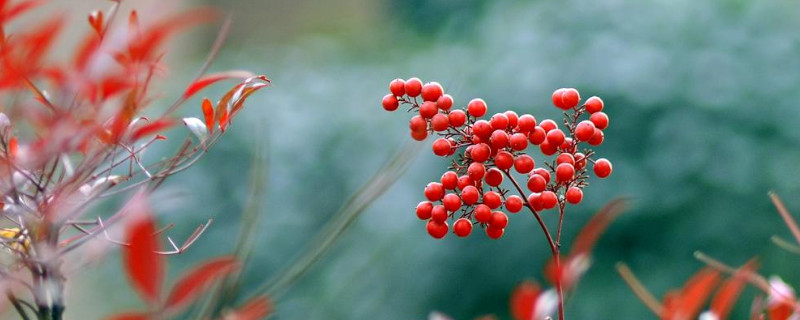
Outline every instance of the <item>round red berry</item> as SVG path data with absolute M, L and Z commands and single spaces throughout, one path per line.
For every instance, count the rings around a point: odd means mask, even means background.
M 436 201 L 441 200 L 444 196 L 444 190 L 443 186 L 439 183 L 435 182 L 430 182 L 425 188 L 424 193 L 426 198 L 431 201 Z
M 450 152 L 451 148 L 451 144 L 450 143 L 447 139 L 443 138 L 438 138 L 440 139 L 435 140 L 432 146 L 433 153 L 438 156 L 447 156 Z
M 545 191 L 540 194 L 540 201 L 543 208 L 544 209 L 551 209 L 555 207 L 558 203 L 558 199 L 556 194 L 554 192 L 550 191 Z
M 489 121 L 493 129 L 498 130 L 504 130 L 508 127 L 509 123 L 509 121 L 506 115 L 501 113 L 496 113 L 491 117 Z
M 448 194 L 443 197 L 442 202 L 444 206 L 447 211 L 454 212 L 461 208 L 461 200 L 459 196 L 453 193 Z
M 602 112 L 595 112 L 597 113 L 593 113 L 590 117 L 590 121 L 599 129 L 604 130 L 608 127 L 609 123 L 609 120 L 608 115 Z
M 428 135 L 428 133 L 426 130 L 418 131 L 412 131 L 414 130 L 410 131 L 410 134 L 413 139 L 418 141 L 422 141 L 426 139 Z
M 597 128 L 596 128 L 592 137 L 587 142 L 588 144 L 593 146 L 597 146 L 602 144 L 604 140 L 604 133 L 601 129 Z
M 500 229 L 489 227 L 486 229 L 487 236 L 492 239 L 497 239 L 501 238 L 504 234 L 504 229 Z
M 472 100 L 468 103 L 467 110 L 470 115 L 477 118 L 485 115 L 488 109 L 486 102 L 482 99 L 477 98 Z
M 484 178 L 484 179 L 488 185 L 493 186 L 497 186 L 501 184 L 503 180 L 503 175 L 501 171 L 499 169 L 495 168 L 490 168 L 492 169 L 487 170 L 486 174 Z
M 496 149 L 500 149 L 504 148 L 508 145 L 509 141 L 509 137 L 507 133 L 503 130 L 495 130 L 491 135 L 489 141 L 492 147 Z
M 561 163 L 556 168 L 556 181 L 560 183 L 565 183 L 570 181 L 574 178 L 575 170 L 574 165 L 567 163 Z
M 551 177 L 550 173 L 547 169 L 543 168 L 537 168 L 533 170 L 533 174 L 535 174 L 541 176 L 545 179 L 546 183 L 549 183 L 551 179 Z
M 525 134 L 521 133 L 515 133 L 510 136 L 509 141 L 509 146 L 514 150 L 518 151 L 523 150 L 527 147 L 528 143 L 528 139 Z
M 576 170 L 581 170 L 585 167 L 586 163 L 586 158 L 584 154 L 582 153 L 575 153 L 574 160 L 575 158 L 575 166 Z
M 496 192 L 492 191 L 489 191 L 484 193 L 483 198 L 483 204 L 487 205 L 490 209 L 495 209 L 499 208 L 502 204 L 502 199 L 500 195 Z
M 510 169 L 513 165 L 514 161 L 514 158 L 512 154 L 506 151 L 498 151 L 494 158 L 494 162 L 496 167 L 502 170 L 506 170 Z
M 515 213 L 519 212 L 522 209 L 523 205 L 523 199 L 516 195 L 512 195 L 508 197 L 507 196 L 505 203 L 505 208 L 511 213 Z
M 471 185 L 468 185 L 463 188 L 461 188 L 461 196 L 463 203 L 467 205 L 471 205 L 477 203 L 479 199 L 480 195 L 478 190 L 475 186 Z
M 474 217 L 477 222 L 482 223 L 487 223 L 490 221 L 492 213 L 491 208 L 484 204 L 480 204 L 475 207 L 474 212 Z
M 485 162 L 490 158 L 491 154 L 491 149 L 488 144 L 483 143 L 479 143 L 479 144 L 471 146 L 469 153 L 473 161 L 478 162 Z
M 446 171 L 441 177 L 440 181 L 444 189 L 452 190 L 455 189 L 458 185 L 458 176 L 456 172 L 452 171 Z
M 586 111 L 590 113 L 594 113 L 602 111 L 603 107 L 604 107 L 604 103 L 602 99 L 596 96 L 591 96 L 593 97 L 588 98 L 585 103 L 585 107 Z
M 419 108 L 419 115 L 423 117 L 424 118 L 429 119 L 431 118 L 438 113 L 438 107 L 437 107 L 435 102 L 425 101 L 427 102 L 422 103 Z
M 558 151 L 558 145 L 554 145 L 545 140 L 545 141 L 540 144 L 539 143 L 540 150 L 544 155 L 549 156 L 553 155 L 554 154 Z
M 528 173 L 534 169 L 535 163 L 533 158 L 525 154 L 523 154 L 516 157 L 514 162 L 514 166 L 517 172 L 524 174 Z
M 560 108 L 565 110 L 577 107 L 580 101 L 580 97 L 579 93 L 576 89 L 572 88 L 568 88 L 563 91 L 561 96 L 562 104 Z
M 462 110 L 453 110 L 449 112 L 448 116 L 449 120 L 449 124 L 455 127 L 459 127 L 463 126 L 466 122 L 466 115 L 464 111 Z
M 593 168 L 595 175 L 601 178 L 605 178 L 609 176 L 611 174 L 612 170 L 612 165 L 609 160 L 608 160 L 604 158 L 599 158 L 595 163 Z
M 396 96 L 401 96 L 405 95 L 405 81 L 401 79 L 397 78 L 390 82 L 389 88 L 391 93 Z
M 506 227 L 508 224 L 508 216 L 504 213 L 500 211 L 495 211 L 494 213 L 493 211 L 491 218 L 489 222 L 489 227 L 501 229 Z
M 546 131 L 542 128 L 538 126 L 537 126 L 530 132 L 528 137 L 530 142 L 534 145 L 539 145 L 546 140 Z
M 539 193 L 545 190 L 547 186 L 547 181 L 544 177 L 537 174 L 532 174 L 529 178 L 527 182 L 527 186 L 530 191 Z
M 576 127 L 574 135 L 577 140 L 582 141 L 587 141 L 594 135 L 595 126 L 593 122 L 588 120 L 584 120 L 579 123 Z
M 562 88 L 555 90 L 552 95 L 552 101 L 554 105 L 555 106 L 560 109 L 569 109 L 564 107 L 563 99 L 562 98 L 563 94 L 566 89 L 565 88 Z
M 537 123 L 535 117 L 529 114 L 525 114 L 521 116 L 520 116 L 518 120 L 516 128 L 518 132 L 527 133 L 533 131 L 535 128 Z
M 438 113 L 432 117 L 431 122 L 431 128 L 435 131 L 444 131 L 448 129 L 449 125 L 449 119 L 447 115 Z
M 431 218 L 432 214 L 433 205 L 431 202 L 427 201 L 422 201 L 417 205 L 416 209 L 416 213 L 417 217 L 421 220 L 426 220 Z
M 531 193 L 528 197 L 528 202 L 534 211 L 542 211 L 543 207 L 542 208 L 541 197 L 541 193 Z
M 412 132 L 418 132 L 422 131 L 423 132 L 427 130 L 427 123 L 425 119 L 418 115 L 414 115 L 410 120 L 409 123 L 409 127 Z
M 434 221 L 442 222 L 447 220 L 448 216 L 447 209 L 442 205 L 436 205 L 432 208 L 431 219 Z
M 559 129 L 555 129 L 547 132 L 546 139 L 547 141 L 550 145 L 559 146 L 565 141 L 565 136 L 563 132 Z
M 574 157 L 572 154 L 566 153 L 561 153 L 556 159 L 556 164 L 569 163 L 569 164 L 574 165 L 575 161 Z
M 583 192 L 580 188 L 576 187 L 571 187 L 566 191 L 565 195 L 566 201 L 572 204 L 577 204 L 581 202 L 583 197 Z
M 471 221 L 465 218 L 461 218 L 457 220 L 456 220 L 453 226 L 453 230 L 455 234 L 459 237 L 466 237 L 472 232 L 473 226 Z
M 443 89 L 441 85 L 437 82 L 430 82 L 425 84 L 422 88 L 421 94 L 424 101 L 436 102 L 443 94 Z
M 453 99 L 449 94 L 444 94 L 437 99 L 436 103 L 439 108 L 446 111 L 450 109 L 453 105 L 454 104 Z
M 475 135 L 482 139 L 487 139 L 483 141 L 488 140 L 493 131 L 494 131 L 488 121 L 484 120 L 478 120 L 473 124 L 472 131 Z
M 476 162 L 471 163 L 469 166 L 467 171 L 468 177 L 474 181 L 481 181 L 485 174 L 485 167 L 482 163 Z
M 508 120 L 508 128 L 513 128 L 517 127 L 519 117 L 516 112 L 509 110 L 504 113 Z
M 419 96 L 422 90 L 423 85 L 420 79 L 415 77 L 407 80 L 406 81 L 404 86 L 405 92 L 408 96 L 412 97 L 416 97 Z
M 383 108 L 388 111 L 395 111 L 399 106 L 399 102 L 397 98 L 392 94 L 388 94 L 383 98 L 382 102 Z
M 558 149 L 563 152 L 566 153 L 573 153 L 575 152 L 574 148 L 576 145 L 573 141 L 573 139 L 569 137 L 564 138 L 564 142 L 560 145 Z
M 557 123 L 554 121 L 550 119 L 546 119 L 539 123 L 539 127 L 541 127 L 545 132 L 546 133 L 550 131 L 558 128 Z
M 448 232 L 449 228 L 448 224 L 445 222 L 441 222 L 430 220 L 427 224 L 427 231 L 433 238 L 440 239 L 446 236 Z

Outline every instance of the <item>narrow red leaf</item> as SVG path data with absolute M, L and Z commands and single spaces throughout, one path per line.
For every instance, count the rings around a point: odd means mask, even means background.
M 696 273 L 693 277 L 688 280 L 681 291 L 680 306 L 681 314 L 691 319 L 696 318 L 702 307 L 705 303 L 708 297 L 720 279 L 720 275 L 719 272 L 709 267 L 705 267 Z
M 273 312 L 273 305 L 270 299 L 266 297 L 257 297 L 238 308 L 228 313 L 221 319 L 226 320 L 259 320 L 264 318 Z
M 108 320 L 146 320 L 150 319 L 148 314 L 144 313 L 128 312 L 130 313 L 124 313 L 111 316 L 105 319 Z
M 213 133 L 215 125 L 214 120 L 214 110 L 212 102 L 208 98 L 204 98 L 202 105 L 202 111 L 204 115 L 204 119 L 209 133 Z
M 17 137 L 13 137 L 9 140 L 8 147 L 8 152 L 9 156 L 11 159 L 15 159 L 17 157 L 18 153 L 18 139 Z
M 90 25 L 95 31 L 98 35 L 102 35 L 102 31 L 104 20 L 103 12 L 98 10 L 94 10 L 88 17 L 88 21 Z
M 233 272 L 239 268 L 236 260 L 232 257 L 227 256 L 214 259 L 206 262 L 202 265 L 194 269 L 178 281 L 173 288 L 167 300 L 165 307 L 172 309 L 179 309 L 189 304 L 198 296 L 206 290 L 217 280 Z
M 234 70 L 233 71 L 229 71 L 210 74 L 202 77 L 188 86 L 184 93 L 184 98 L 188 98 L 192 96 L 196 93 L 208 86 L 219 81 L 231 79 L 246 79 L 253 76 L 251 72 L 246 71 Z
M 517 286 L 512 292 L 510 300 L 510 305 L 512 317 L 517 320 L 528 320 L 533 319 L 536 301 L 541 291 L 539 285 L 532 281 L 524 281 Z
M 123 257 L 128 275 L 134 287 L 145 301 L 152 305 L 157 304 L 159 299 L 161 286 L 163 278 L 163 264 L 162 257 L 155 252 L 159 250 L 159 243 L 154 235 L 156 228 L 148 207 L 143 196 L 138 196 L 131 200 L 131 214 L 138 215 L 138 219 L 131 222 L 127 229 L 127 239 L 128 245 L 123 252 Z
M 143 137 L 151 135 L 171 127 L 177 123 L 171 119 L 159 119 L 159 120 L 149 123 L 138 128 L 133 132 L 131 137 L 132 141 L 136 141 Z
M 625 200 L 618 199 L 612 201 L 599 210 L 583 227 L 576 238 L 570 252 L 570 256 L 581 254 L 589 254 L 599 238 L 611 222 L 623 212 L 627 207 Z
M 722 284 L 713 298 L 711 304 L 711 311 L 720 319 L 727 319 L 729 314 L 740 294 L 746 284 L 746 278 L 748 274 L 754 272 L 757 267 L 756 261 L 753 258 L 744 265 L 729 279 Z
M 20 2 L 16 5 L 11 7 L 0 14 L 0 24 L 5 24 L 17 17 L 34 8 L 44 3 L 44 0 L 31 0 L 29 1 Z

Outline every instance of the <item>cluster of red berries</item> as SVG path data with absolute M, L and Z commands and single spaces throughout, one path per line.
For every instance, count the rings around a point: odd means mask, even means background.
M 475 224 L 484 228 L 487 235 L 494 239 L 501 238 L 508 223 L 508 215 L 499 209 L 504 205 L 506 212 L 517 213 L 525 207 L 536 212 L 581 202 L 588 177 L 587 163 L 592 163 L 595 175 L 603 179 L 611 174 L 612 165 L 606 158 L 593 159 L 594 152 L 590 149 L 578 150 L 579 145 L 584 142 L 590 146 L 598 146 L 604 142 L 604 130 L 609 126 L 609 117 L 602 111 L 604 104 L 599 97 L 590 97 L 582 105 L 579 93 L 575 88 L 556 89 L 552 97 L 553 104 L 564 111 L 564 130 L 560 129 L 557 123 L 550 119 L 539 121 L 530 114 L 519 115 L 513 111 L 493 114 L 488 120 L 482 119 L 489 109 L 483 99 L 472 99 L 464 109 L 453 109 L 454 101 L 437 82 L 423 83 L 419 78 L 412 78 L 407 80 L 395 79 L 389 85 L 390 93 L 383 98 L 382 105 L 386 111 L 395 111 L 403 104 L 409 105 L 409 111 L 417 113 L 409 121 L 410 135 L 421 142 L 430 134 L 436 134 L 440 137 L 433 142 L 432 150 L 435 155 L 444 157 L 455 156 L 448 171 L 444 173 L 439 181 L 429 183 L 423 191 L 427 201 L 420 202 L 415 209 L 418 219 L 427 220 L 427 231 L 433 238 L 443 238 L 450 230 L 448 220 L 455 219 L 451 230 L 460 237 L 469 236 Z M 525 152 L 529 146 L 537 146 L 544 156 L 556 156 L 554 160 L 537 167 L 533 158 Z M 512 171 L 525 176 L 529 193 L 524 192 Z M 506 177 L 519 195 L 513 195 L 501 185 Z M 589 119 L 578 121 L 584 113 L 590 114 Z

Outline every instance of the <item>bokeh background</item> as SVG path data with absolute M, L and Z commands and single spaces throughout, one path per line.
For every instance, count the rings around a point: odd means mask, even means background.
M 590 215 L 613 197 L 631 196 L 633 208 L 613 224 L 598 244 L 594 265 L 566 305 L 570 319 L 654 319 L 614 272 L 614 263 L 624 260 L 657 296 L 681 284 L 702 265 L 692 257 L 697 249 L 737 266 L 753 256 L 761 257 L 763 274 L 781 274 L 789 284 L 800 284 L 799 258 L 771 244 L 770 235 L 790 236 L 766 195 L 774 189 L 800 214 L 800 109 L 800 2 L 785 0 L 651 1 L 629 0 L 594 1 L 318 0 L 286 1 L 187 1 L 186 6 L 213 5 L 234 16 L 232 33 L 212 70 L 247 69 L 272 77 L 274 87 L 258 93 L 221 143 L 192 169 L 169 181 L 159 196 L 173 204 L 159 207 L 160 220 L 177 224 L 173 232 L 178 238 L 209 217 L 216 218 L 210 230 L 187 254 L 170 258 L 172 279 L 198 261 L 232 250 L 249 190 L 249 168 L 258 147 L 266 149 L 269 174 L 254 257 L 246 269 L 245 293 L 292 263 L 342 203 L 408 139 L 406 113 L 385 113 L 379 105 L 391 79 L 417 76 L 426 81 L 440 81 L 461 107 L 474 97 L 484 97 L 492 111 L 513 110 L 543 118 L 560 116 L 550 104 L 550 93 L 558 87 L 577 87 L 584 96 L 602 96 L 612 123 L 598 152 L 614 163 L 614 175 L 603 181 L 593 180 L 582 205 L 570 208 L 564 225 L 567 245 Z M 549 254 L 543 237 L 530 215 L 512 216 L 505 238 L 493 242 L 477 231 L 469 239 L 432 240 L 412 212 L 426 183 L 439 178 L 447 163 L 429 153 L 430 139 L 407 173 L 381 198 L 366 210 L 326 256 L 278 300 L 277 319 L 424 319 L 434 309 L 463 320 L 490 313 L 508 319 L 508 297 L 514 285 L 525 278 L 542 280 L 541 269 Z M 68 319 L 92 319 L 141 306 L 120 272 L 119 254 L 115 253 L 69 281 Z M 217 28 L 208 26 L 188 34 L 170 57 L 173 65 L 166 91 L 179 92 L 203 60 Z M 755 290 L 747 289 L 732 318 L 744 318 Z M 199 116 L 199 101 L 183 110 L 184 115 Z M 224 86 L 203 93 L 216 98 Z M 105 7 L 107 2 L 91 0 L 91 7 Z

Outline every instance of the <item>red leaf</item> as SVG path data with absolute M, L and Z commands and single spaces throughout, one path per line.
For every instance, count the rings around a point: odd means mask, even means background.
M 152 122 L 140 127 L 133 132 L 132 137 L 132 141 L 136 141 L 141 138 L 147 136 L 154 134 L 158 132 L 166 129 L 174 125 L 176 121 L 169 119 L 159 119 L 159 120 Z
M 746 284 L 746 277 L 751 273 L 755 271 L 757 264 L 755 260 L 750 260 L 743 266 L 729 279 L 721 285 L 711 302 L 711 311 L 720 319 L 727 319 L 728 316 L 735 303 Z
M 98 35 L 102 35 L 102 31 L 104 20 L 103 12 L 98 10 L 94 10 L 88 17 L 88 21 L 91 27 L 96 31 Z
M 226 320 L 257 320 L 262 319 L 272 313 L 273 309 L 273 305 L 269 298 L 265 297 L 256 297 L 236 310 L 229 312 L 221 319 Z
M 127 229 L 128 245 L 123 252 L 123 257 L 128 275 L 134 287 L 145 301 L 152 305 L 158 303 L 163 276 L 163 262 L 161 256 L 156 253 L 159 249 L 159 243 L 154 235 L 156 227 L 143 196 L 137 196 L 131 200 L 131 213 L 140 215 L 139 219 L 133 220 Z
M 5 10 L 0 5 L 0 21 L 0 25 L 7 23 L 12 20 L 16 17 L 44 3 L 44 1 L 40 0 L 31 0 L 22 2 Z
M 696 318 L 702 307 L 705 303 L 708 297 L 720 279 L 720 275 L 718 271 L 714 270 L 709 267 L 706 267 L 697 272 L 693 277 L 688 280 L 681 291 L 680 306 L 681 314 L 692 319 Z
M 202 110 L 204 115 L 204 119 L 209 133 L 213 133 L 215 125 L 214 120 L 214 111 L 212 102 L 207 98 L 205 98 L 202 103 Z
M 184 94 L 184 98 L 190 97 L 199 91 L 208 86 L 219 81 L 230 79 L 246 79 L 253 76 L 251 72 L 245 71 L 241 71 L 235 70 L 233 71 L 229 71 L 210 74 L 202 77 L 188 86 Z
M 125 313 L 114 315 L 110 317 L 106 318 L 106 320 L 146 320 L 150 319 L 148 314 L 144 313 L 128 312 L 130 313 Z
M 166 308 L 180 308 L 185 306 L 204 291 L 208 289 L 215 281 L 238 269 L 238 265 L 233 257 L 220 257 L 207 262 L 193 270 L 177 282 L 173 288 L 166 303 Z
M 592 217 L 590 221 L 586 223 L 577 236 L 570 251 L 570 256 L 581 254 L 590 254 L 591 251 L 596 242 L 611 222 L 625 210 L 626 204 L 624 200 L 617 199 L 612 201 L 602 208 Z
M 528 320 L 533 319 L 536 301 L 541 291 L 539 286 L 535 282 L 529 281 L 524 281 L 516 287 L 512 293 L 510 300 L 511 308 L 511 312 L 514 319 L 519 320 Z

